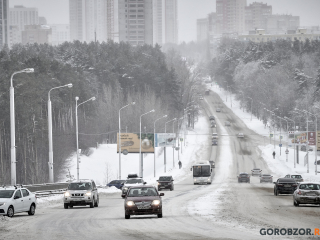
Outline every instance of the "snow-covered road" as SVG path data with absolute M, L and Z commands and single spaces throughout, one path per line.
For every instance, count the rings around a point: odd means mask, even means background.
M 215 176 L 212 185 L 193 185 L 191 172 L 184 168 L 182 181 L 175 182 L 175 191 L 164 191 L 163 204 L 163 218 L 159 219 L 155 217 L 145 216 L 133 217 L 129 220 L 124 219 L 123 201 L 119 192 L 102 194 L 100 198 L 100 207 L 92 209 L 85 207 L 77 207 L 65 210 L 62 204 L 49 207 L 41 206 L 33 217 L 21 214 L 5 222 L 0 230 L 1 238 L 6 239 L 66 239 L 70 238 L 85 239 L 262 239 L 267 237 L 260 235 L 260 228 L 319 228 L 320 207 L 316 206 L 302 206 L 298 208 L 292 205 L 292 195 L 281 195 L 277 197 L 273 195 L 273 184 L 260 184 L 258 177 L 251 177 L 251 184 L 237 182 L 237 175 L 241 172 L 250 172 L 252 168 L 259 167 L 265 171 L 276 175 L 263 158 L 260 146 L 264 146 L 264 139 L 246 126 L 240 118 L 227 108 L 217 94 L 211 94 L 204 99 L 203 106 L 206 114 L 215 115 L 217 119 L 219 138 L 219 145 L 211 147 L 211 140 L 210 135 L 212 131 L 205 122 L 203 129 L 194 133 L 199 135 L 199 146 L 189 153 L 192 160 L 190 162 L 204 158 L 210 158 L 216 161 Z M 296 238 L 309 238 L 306 236 L 281 236 L 285 239 Z M 245 134 L 245 139 L 237 139 L 236 134 L 240 132 Z M 222 107 L 222 113 L 215 113 L 216 107 Z M 232 122 L 230 127 L 223 126 L 225 121 Z M 268 238 L 275 238 L 280 236 L 268 236 Z

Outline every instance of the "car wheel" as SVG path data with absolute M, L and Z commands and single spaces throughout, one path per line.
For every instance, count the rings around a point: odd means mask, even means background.
M 130 219 L 130 215 L 125 215 L 125 219 Z
M 95 204 L 95 199 L 93 198 L 92 202 L 90 204 L 90 208 L 94 208 Z
M 33 204 L 32 203 L 28 212 L 28 215 L 34 215 L 35 213 L 35 205 Z
M 73 208 L 73 205 L 70 204 L 69 207 L 72 208 Z
M 98 197 L 96 202 L 95 203 L 94 207 L 98 207 L 99 203 L 99 197 Z
M 162 212 L 161 214 L 157 214 L 158 218 L 162 218 L 163 217 Z
M 11 206 L 10 206 L 7 211 L 7 216 L 9 217 L 13 217 L 14 215 L 14 208 Z
M 275 196 L 279 196 L 277 195 L 279 194 L 277 188 L 275 191 Z
M 65 203 L 64 204 L 64 209 L 68 209 L 69 204 Z

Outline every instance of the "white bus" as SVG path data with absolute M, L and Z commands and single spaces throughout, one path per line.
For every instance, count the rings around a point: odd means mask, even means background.
M 194 185 L 197 184 L 211 184 L 212 182 L 212 169 L 211 165 L 209 161 L 204 160 L 198 162 L 192 166 L 191 171 L 193 171 L 193 177 Z

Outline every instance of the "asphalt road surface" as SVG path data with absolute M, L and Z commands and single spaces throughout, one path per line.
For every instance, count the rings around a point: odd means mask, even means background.
M 251 177 L 251 184 L 237 182 L 237 175 L 241 172 L 249 172 L 256 167 L 263 169 L 264 173 L 271 173 L 261 156 L 257 145 L 264 145 L 264 139 L 247 128 L 239 118 L 230 111 L 216 94 L 212 93 L 203 100 L 204 114 L 213 115 L 217 118 L 217 129 L 207 128 L 208 144 L 202 147 L 201 153 L 195 153 L 196 158 L 209 158 L 216 161 L 215 176 L 211 185 L 193 185 L 192 173 L 188 172 L 186 177 L 183 181 L 176 183 L 174 191 L 164 191 L 163 204 L 163 218 L 159 219 L 155 216 L 133 216 L 128 220 L 124 219 L 124 202 L 119 193 L 113 194 L 100 194 L 100 207 L 91 209 L 87 207 L 75 207 L 71 209 L 64 209 L 62 203 L 51 207 L 37 209 L 35 217 L 24 214 L 18 214 L 0 227 L 0 239 L 157 239 L 271 239 L 275 238 L 290 239 L 315 239 L 317 236 L 260 236 L 260 228 L 311 228 L 313 234 L 314 228 L 320 228 L 320 206 L 306 206 L 294 207 L 291 195 L 273 196 L 273 184 L 260 184 L 258 177 Z M 219 135 L 219 145 L 211 147 L 211 131 L 217 131 Z M 207 214 L 203 214 L 203 205 L 199 199 L 207 197 L 209 203 L 214 202 L 208 209 Z M 190 205 L 195 209 L 199 208 L 199 214 L 190 213 Z M 240 139 L 235 136 L 240 132 L 244 133 L 245 138 Z M 223 126 L 225 121 L 231 122 L 231 126 L 227 127 Z M 222 107 L 222 112 L 218 113 L 214 110 L 218 107 Z

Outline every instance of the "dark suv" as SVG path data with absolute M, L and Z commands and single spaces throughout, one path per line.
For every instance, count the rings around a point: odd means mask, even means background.
M 159 193 L 154 186 L 134 186 L 129 189 L 127 193 L 122 195 L 125 199 L 124 203 L 125 215 L 125 219 L 129 219 L 131 215 L 156 215 L 160 218 L 162 218 L 162 201 L 161 196 L 164 196 L 164 193 Z
M 173 181 L 174 181 L 172 177 L 173 176 L 161 176 L 160 176 L 158 181 L 157 179 L 158 185 L 158 191 L 160 191 L 162 189 L 170 189 L 170 191 L 174 190 L 174 186 Z
M 297 184 L 295 180 L 291 178 L 280 178 L 276 181 L 278 182 L 274 182 L 274 195 L 276 196 L 280 194 L 293 194 L 297 187 Z
M 250 182 L 250 175 L 247 173 L 240 173 L 238 177 L 237 175 L 238 181 L 238 183 L 243 182 L 251 183 Z

